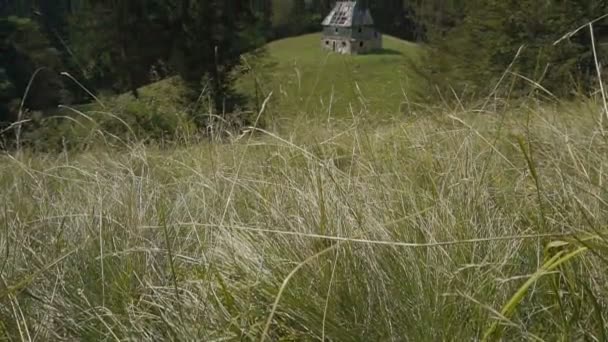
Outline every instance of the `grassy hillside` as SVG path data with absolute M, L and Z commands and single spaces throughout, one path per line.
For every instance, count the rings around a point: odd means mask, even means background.
M 0 163 L 0 340 L 159 341 L 320 341 L 447 341 L 496 340 L 605 341 L 608 313 L 607 233 L 608 213 L 605 170 L 608 163 L 608 145 L 596 122 L 599 106 L 582 104 L 540 108 L 533 104 L 499 113 L 441 112 L 375 129 L 354 119 L 347 130 L 336 130 L 319 122 L 300 127 L 307 135 L 294 138 L 269 134 L 221 145 L 209 144 L 166 151 L 135 145 L 122 152 L 104 148 L 77 155 L 2 155 Z
M 262 56 L 245 55 L 243 65 L 236 74 L 236 88 L 247 100 L 246 107 L 254 110 L 260 107 L 265 97 L 272 92 L 273 96 L 263 118 L 265 123 L 278 129 L 287 125 L 292 126 L 297 119 L 317 121 L 327 121 L 349 119 L 354 115 L 362 119 L 371 119 L 377 123 L 407 114 L 415 102 L 426 90 L 425 83 L 415 71 L 415 65 L 421 62 L 423 50 L 421 46 L 384 35 L 384 49 L 371 54 L 356 56 L 345 56 L 321 50 L 321 34 L 311 34 L 276 41 L 267 45 Z M 121 106 L 136 102 L 153 102 L 169 111 L 179 110 L 187 106 L 179 99 L 183 94 L 183 85 L 177 76 L 145 86 L 140 89 L 140 101 L 135 101 L 130 92 L 107 101 Z
M 311 34 L 277 41 L 268 44 L 261 55 L 244 55 L 242 67 L 235 70 L 237 90 L 245 96 L 246 116 L 251 120 L 268 94 L 273 93 L 259 124 L 270 131 L 306 135 L 308 130 L 300 128 L 324 123 L 345 128 L 352 120 L 380 127 L 394 119 L 408 116 L 419 108 L 415 102 L 424 90 L 424 83 L 413 67 L 422 60 L 423 47 L 388 36 L 384 36 L 384 49 L 375 53 L 358 56 L 345 56 L 323 51 L 320 47 L 321 34 Z M 113 140 L 122 145 L 128 141 L 152 140 L 157 141 L 193 139 L 197 129 L 188 110 L 194 107 L 184 99 L 186 91 L 180 77 L 171 77 L 140 88 L 137 101 L 130 92 L 117 96 L 101 96 L 91 104 L 56 110 L 49 120 L 31 125 L 22 138 L 26 145 L 41 149 L 88 148 L 104 131 L 113 133 L 102 137 L 104 143 Z M 230 122 L 212 115 L 213 134 L 221 135 L 234 128 Z M 204 115 L 208 105 L 201 102 L 198 114 Z M 238 118 L 240 113 L 229 118 Z
M 388 117 L 401 114 L 406 110 L 408 101 L 413 101 L 423 92 L 422 83 L 411 66 L 419 61 L 422 49 L 417 45 L 388 36 L 384 36 L 384 49 L 372 54 L 357 56 L 345 56 L 327 52 L 321 49 L 321 34 L 311 34 L 277 41 L 267 44 L 267 57 L 262 61 L 252 66 L 253 72 L 239 80 L 239 89 L 255 98 L 256 78 L 258 87 L 258 98 L 273 91 L 273 118 L 278 119 L 292 118 L 297 115 L 318 119 L 339 118 L 349 117 L 363 109 L 376 116 Z

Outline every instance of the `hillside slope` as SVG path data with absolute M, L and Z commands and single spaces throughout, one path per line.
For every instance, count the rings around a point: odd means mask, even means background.
M 267 94 L 274 93 L 266 112 L 266 122 L 275 123 L 292 120 L 296 117 L 311 119 L 346 118 L 363 111 L 377 118 L 383 117 L 387 118 L 402 114 L 410 101 L 417 99 L 424 91 L 420 77 L 413 67 L 420 61 L 423 50 L 420 46 L 389 36 L 384 36 L 384 49 L 372 54 L 356 56 L 344 56 L 322 50 L 320 46 L 321 35 L 317 33 L 279 40 L 266 45 L 262 54 L 255 57 L 248 55 L 243 56 L 243 65 L 236 73 L 236 90 L 245 96 L 247 108 L 258 108 Z M 140 99 L 160 103 L 166 108 L 185 106 L 180 99 L 183 94 L 183 85 L 177 76 L 142 87 L 140 91 Z M 129 92 L 118 97 L 119 102 L 127 102 L 135 100 Z
M 238 89 L 256 99 L 256 77 L 258 89 L 258 104 L 262 95 L 273 92 L 273 107 L 278 119 L 300 115 L 319 118 L 336 117 L 351 117 L 351 108 L 356 113 L 362 109 L 369 113 L 391 116 L 402 113 L 405 104 L 425 90 L 420 88 L 422 83 L 412 67 L 421 57 L 422 50 L 418 45 L 384 35 L 384 49 L 372 54 L 356 56 L 344 56 L 322 50 L 320 46 L 321 35 L 317 33 L 272 42 L 266 46 L 266 58 L 252 66 L 253 72 L 238 80 Z

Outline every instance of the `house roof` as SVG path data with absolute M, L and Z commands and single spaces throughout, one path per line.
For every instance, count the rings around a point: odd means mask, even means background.
M 324 26 L 336 26 L 341 27 L 364 26 L 371 26 L 375 24 L 369 10 L 364 8 L 356 1 L 338 1 L 330 13 L 321 24 Z

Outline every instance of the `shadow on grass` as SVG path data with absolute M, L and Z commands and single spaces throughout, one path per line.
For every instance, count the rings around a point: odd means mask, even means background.
M 375 50 L 369 53 L 369 55 L 402 55 L 403 53 L 397 50 L 384 48 L 382 49 Z

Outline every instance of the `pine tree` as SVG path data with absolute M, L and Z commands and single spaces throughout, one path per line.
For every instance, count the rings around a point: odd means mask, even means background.
M 88 66 L 84 73 L 97 85 L 103 87 L 113 87 L 117 92 L 130 91 L 137 97 L 138 93 L 137 89 L 150 81 L 150 69 L 158 60 L 167 59 L 170 42 L 170 38 L 167 34 L 162 21 L 164 8 L 163 1 L 155 1 L 135 0 L 131 1 L 109 0 L 90 0 L 87 5 L 82 8 L 72 16 L 70 33 L 72 43 L 78 59 L 86 61 Z
M 527 91 L 535 81 L 556 94 L 568 93 L 575 84 L 590 85 L 590 70 L 594 67 L 591 52 L 591 41 L 587 35 L 581 34 L 564 41 L 558 45 L 552 44 L 568 31 L 581 25 L 600 13 L 608 13 L 608 7 L 601 2 L 591 1 L 558 1 L 512 0 L 508 1 L 490 0 L 469 0 L 462 9 L 463 16 L 454 22 L 452 27 L 448 26 L 445 33 L 434 33 L 431 43 L 434 48 L 430 59 L 434 74 L 440 76 L 432 80 L 462 89 L 467 88 L 482 93 L 493 86 L 513 62 L 509 73 L 515 77 L 510 89 Z
M 217 111 L 222 113 L 230 109 L 234 103 L 235 96 L 232 90 L 230 75 L 231 70 L 240 62 L 240 54 L 259 46 L 264 42 L 264 37 L 254 29 L 259 23 L 257 18 L 249 6 L 244 6 L 239 0 L 211 0 L 203 2 L 192 0 L 181 0 L 177 16 L 173 18 L 171 25 L 176 33 L 174 45 L 172 63 L 192 91 L 194 99 L 204 87 L 209 89 Z

